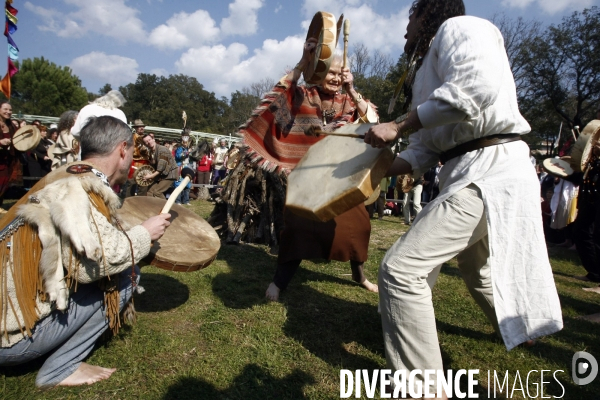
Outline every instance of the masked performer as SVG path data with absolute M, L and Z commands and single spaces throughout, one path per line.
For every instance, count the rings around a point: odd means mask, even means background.
M 421 58 L 412 89 L 412 108 L 407 119 L 401 117 L 394 122 L 373 126 L 364 139 L 376 147 L 385 146 L 400 135 L 412 131 L 408 148 L 399 155 L 388 173 L 394 175 L 410 173 L 417 177 L 441 160 L 444 164 L 439 176 L 440 193 L 416 218 L 411 229 L 390 248 L 381 265 L 379 275 L 380 301 L 386 358 L 391 370 L 443 370 L 430 289 L 425 279 L 440 265 L 456 256 L 461 273 L 471 293 L 509 349 L 535 338 L 553 333 L 562 328 L 561 309 L 544 241 L 539 198 L 539 183 L 529 159 L 529 147 L 519 138 L 531 129 L 518 110 L 515 85 L 500 31 L 487 20 L 465 16 L 463 0 L 418 0 L 413 3 L 407 28 L 405 53 Z M 423 374 L 417 374 L 417 379 L 423 381 Z M 435 393 L 435 387 L 429 387 L 429 393 Z
M 303 259 L 327 259 L 351 262 L 354 280 L 374 292 L 378 288 L 369 282 L 363 275 L 363 264 L 366 260 L 370 231 L 370 220 L 363 204 L 325 224 L 305 219 L 283 210 L 287 175 L 296 165 L 311 146 L 322 138 L 306 136 L 307 129 L 316 127 L 325 131 L 331 131 L 345 124 L 361 120 L 375 122 L 377 117 L 374 107 L 353 88 L 353 76 L 347 68 L 343 70 L 341 57 L 334 59 L 323 83 L 318 86 L 309 87 L 297 85 L 303 68 L 309 64 L 314 54 L 316 41 L 310 38 L 305 44 L 302 58 L 298 65 L 267 94 L 246 124 L 240 128 L 247 147 L 243 160 L 229 175 L 227 185 L 223 190 L 222 203 L 217 205 L 209 221 L 215 226 L 223 224 L 227 242 L 237 242 L 244 234 L 248 241 L 261 240 L 275 248 L 279 245 L 278 265 L 274 280 L 268 287 L 266 297 L 272 300 L 278 300 L 280 290 L 285 288 Z M 343 85 L 347 94 L 340 94 Z M 241 216 L 241 221 L 236 219 L 237 214 Z
M 97 339 L 110 327 L 114 333 L 120 326 L 119 311 L 131 296 L 133 287 L 139 276 L 139 270 L 133 266 L 149 253 L 151 242 L 161 237 L 169 223 L 169 214 L 152 217 L 140 225 L 124 231 L 114 217 L 120 201 L 110 186 L 124 182 L 131 163 L 133 151 L 131 130 L 125 123 L 109 116 L 89 119 L 80 132 L 83 162 L 72 164 L 54 171 L 41 180 L 7 215 L 0 236 L 3 262 L 0 273 L 5 284 L 0 290 L 0 306 L 5 311 L 0 319 L 0 366 L 6 366 L 24 363 L 46 354 L 51 354 L 44 362 L 36 378 L 36 385 L 43 387 L 89 384 L 109 377 L 115 369 L 92 366 L 82 362 L 92 350 Z

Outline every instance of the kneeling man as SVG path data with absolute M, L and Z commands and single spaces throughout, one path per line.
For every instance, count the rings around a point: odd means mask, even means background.
M 128 126 L 113 116 L 90 118 L 81 131 L 82 162 L 73 163 L 54 171 L 36 185 L 6 216 L 0 236 L 0 273 L 5 284 L 0 289 L 0 306 L 4 311 L 0 318 L 0 367 L 21 364 L 51 352 L 37 375 L 36 385 L 44 388 L 53 386 L 90 384 L 109 377 L 115 370 L 82 363 L 92 350 L 97 339 L 110 327 L 115 332 L 120 325 L 119 312 L 131 296 L 140 274 L 136 264 L 149 253 L 151 242 L 160 238 L 169 224 L 170 214 L 155 216 L 125 232 L 114 216 L 121 203 L 111 186 L 125 182 L 133 154 L 133 136 Z

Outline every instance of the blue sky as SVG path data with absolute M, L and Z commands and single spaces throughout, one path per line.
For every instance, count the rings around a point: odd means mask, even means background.
M 299 60 L 308 24 L 316 11 L 327 11 L 339 16 L 342 12 L 351 22 L 350 45 L 362 42 L 372 51 L 378 50 L 396 59 L 402 52 L 410 0 L 137 0 L 14 0 L 13 6 L 19 10 L 18 31 L 12 36 L 19 47 L 21 59 L 42 56 L 56 64 L 70 66 L 88 91 L 95 92 L 106 83 L 111 83 L 114 88 L 134 81 L 140 72 L 162 75 L 181 73 L 196 77 L 208 90 L 229 98 L 231 93 L 264 78 L 278 78 Z M 559 23 L 564 16 L 600 4 L 600 0 L 465 0 L 467 14 L 488 18 L 497 13 L 503 13 L 512 18 L 536 19 L 548 24 Z

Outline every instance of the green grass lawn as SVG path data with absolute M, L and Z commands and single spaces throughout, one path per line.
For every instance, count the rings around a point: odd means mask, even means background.
M 340 369 L 379 369 L 385 367 L 380 317 L 377 311 L 377 295 L 363 290 L 351 281 L 349 264 L 337 262 L 304 262 L 279 303 L 265 302 L 264 292 L 274 273 L 276 260 L 263 245 L 222 246 L 216 261 L 206 269 L 190 273 L 174 273 L 151 267 L 143 268 L 141 284 L 147 291 L 135 297 L 138 322 L 121 330 L 118 336 L 98 344 L 87 363 L 118 368 L 110 379 L 91 386 L 53 389 L 43 392 L 34 389 L 35 376 L 41 362 L 1 369 L 0 398 L 7 399 L 329 399 L 339 398 Z M 594 286 L 574 280 L 571 276 L 584 274 L 575 251 L 551 247 L 550 254 L 563 311 L 565 327 L 560 333 L 540 339 L 532 349 L 518 348 L 508 352 L 468 293 L 454 261 L 444 266 L 434 289 L 434 303 L 444 364 L 447 369 L 479 369 L 479 398 L 487 399 L 487 370 L 508 371 L 511 390 L 518 371 L 525 387 L 529 370 L 564 370 L 556 375 L 565 390 L 564 399 L 600 399 L 600 376 L 588 386 L 576 386 L 571 379 L 571 358 L 577 350 L 600 356 L 599 325 L 580 320 L 578 316 L 600 312 L 600 295 L 580 290 L 584 286 Z M 369 260 L 366 264 L 366 276 L 375 283 L 378 266 L 387 249 L 407 228 L 395 217 L 385 217 L 383 221 L 373 220 Z M 561 396 L 563 390 L 550 375 L 546 375 L 543 396 Z M 212 209 L 211 203 L 196 200 L 191 207 L 200 215 L 206 217 Z M 527 393 L 517 390 L 498 394 L 496 398 L 526 398 Z M 530 395 L 534 398 L 541 379 L 535 373 L 530 376 Z

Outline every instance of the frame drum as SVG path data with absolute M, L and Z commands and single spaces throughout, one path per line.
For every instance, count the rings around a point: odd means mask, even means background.
M 583 132 L 591 132 L 590 138 L 587 142 L 582 154 L 580 166 L 582 171 L 586 170 L 588 162 L 590 162 L 592 157 L 592 151 L 594 146 L 598 141 L 600 137 L 600 120 L 593 120 L 585 127 Z
M 36 126 L 32 125 L 25 125 L 16 131 L 12 139 L 12 143 L 15 149 L 22 152 L 26 152 L 36 148 L 39 143 L 41 139 L 41 135 L 39 130 Z
M 598 131 L 600 128 L 600 120 L 593 120 L 586 126 L 579 136 L 571 152 L 571 160 L 570 162 L 571 166 L 575 172 L 582 172 L 585 168 L 585 164 L 589 161 L 585 158 L 583 156 L 584 151 L 593 133 Z
M 363 139 L 335 136 L 328 136 L 310 147 L 308 151 L 290 174 L 288 178 L 286 201 L 286 207 L 295 213 L 303 217 L 315 220 L 328 221 L 362 203 L 370 197 L 374 191 L 379 192 L 378 186 L 394 159 L 394 155 L 390 148 L 376 149 L 365 143 Z M 334 132 L 339 133 L 348 133 L 365 134 L 373 124 L 347 124 Z
M 143 178 L 147 175 L 154 173 L 154 169 L 151 165 L 147 164 L 137 167 L 133 175 L 133 178 L 139 186 L 146 187 L 144 186 L 149 186 L 155 181 L 151 180 L 146 180 Z
M 149 255 L 143 260 L 150 264 L 166 270 L 181 272 L 190 272 L 207 267 L 215 259 L 220 247 L 220 240 L 214 229 L 203 219 L 193 212 L 179 205 L 174 205 L 171 210 L 171 224 L 166 230 L 164 235 L 157 241 L 153 242 Z M 126 197 L 121 209 L 118 210 L 118 219 L 124 222 L 124 229 L 140 224 L 149 218 L 159 214 L 166 202 L 162 199 L 144 196 Z
M 314 52 L 312 63 L 305 67 L 303 74 L 305 82 L 311 84 L 319 84 L 323 82 L 327 74 L 333 59 L 337 42 L 341 29 L 343 18 L 343 14 L 339 19 L 337 24 L 334 16 L 328 12 L 320 11 L 315 14 L 311 22 L 306 38 L 306 40 L 312 38 L 317 39 L 317 45 Z
M 552 158 L 548 158 L 543 160 L 542 166 L 549 174 L 563 179 L 573 174 L 574 171 L 569 164 L 567 160 Z

